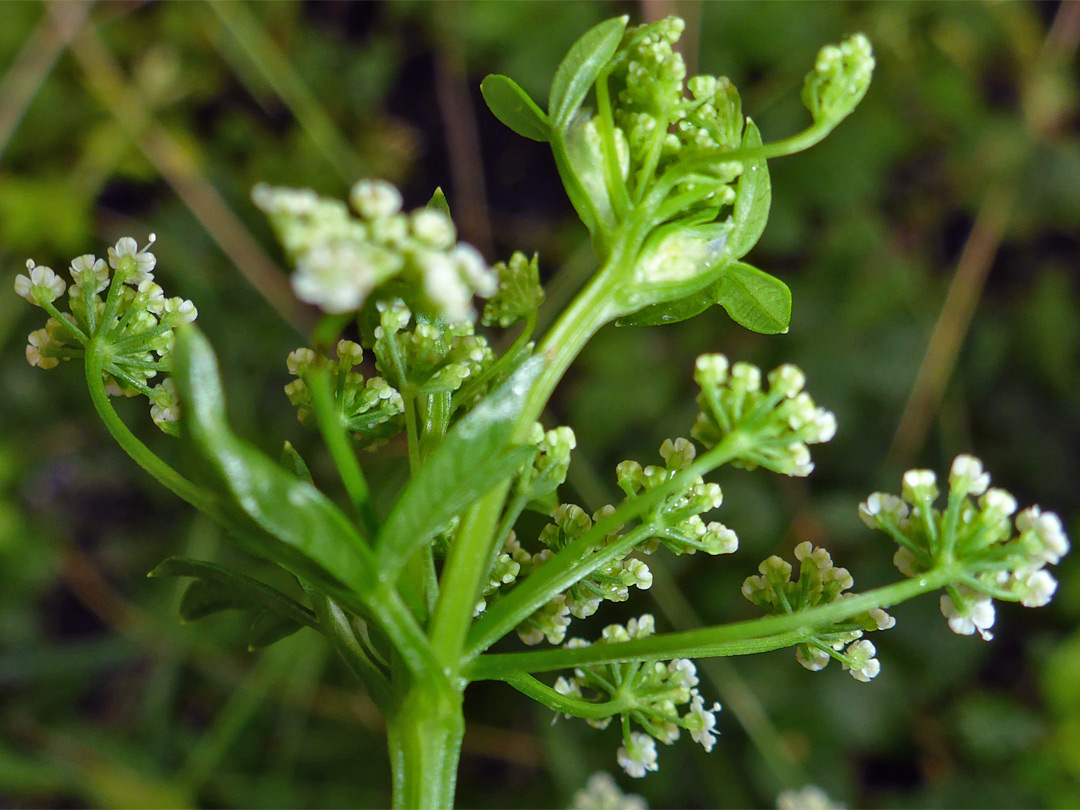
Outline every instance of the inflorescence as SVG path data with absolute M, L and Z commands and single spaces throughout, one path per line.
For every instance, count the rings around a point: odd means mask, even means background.
M 168 298 L 153 277 L 157 259 L 149 250 L 156 238 L 152 233 L 147 245 L 140 249 L 133 238 L 124 237 L 108 250 L 108 261 L 87 253 L 72 260 L 69 270 L 74 283 L 69 284 L 50 268 L 27 260 L 28 273 L 15 276 L 14 291 L 31 303 L 44 309 L 50 315 L 44 327 L 29 334 L 25 357 L 31 365 L 46 369 L 55 368 L 60 361 L 96 355 L 101 361 L 103 388 L 111 396 L 145 396 L 151 401 L 151 415 L 156 425 L 167 433 L 175 434 L 179 412 L 175 388 L 168 376 L 175 326 L 194 321 L 198 313 L 191 301 L 178 297 Z M 69 312 L 60 312 L 55 303 L 67 292 Z
M 936 475 L 930 470 L 910 470 L 904 474 L 900 496 L 875 491 L 858 510 L 865 524 L 888 534 L 900 545 L 893 560 L 900 573 L 912 578 L 941 566 L 957 566 L 963 571 L 957 583 L 949 586 L 941 599 L 941 609 L 952 631 L 962 635 L 980 634 L 986 641 L 993 637 L 990 631 L 995 619 L 993 600 L 1019 602 L 1027 608 L 1048 605 L 1058 584 L 1045 566 L 1058 563 L 1071 547 L 1058 516 L 1033 505 L 1017 513 L 1017 500 L 1004 489 L 990 487 L 990 478 L 979 459 L 962 454 L 954 459 L 948 479 L 949 489 L 945 509 L 935 507 L 939 492 Z
M 401 194 L 392 184 L 381 180 L 361 180 L 352 187 L 348 199 L 355 217 L 344 202 L 319 196 L 313 190 L 272 187 L 261 183 L 252 192 L 254 202 L 268 217 L 286 253 L 297 269 L 291 280 L 297 297 L 330 313 L 357 312 L 377 288 L 390 288 L 391 295 L 408 296 L 410 304 L 452 322 L 468 321 L 475 317 L 471 302 L 474 293 L 488 298 L 497 292 L 498 280 L 476 248 L 457 240 L 455 225 L 445 212 L 432 206 L 403 213 Z
M 679 739 L 682 730 L 689 732 L 691 738 L 709 752 L 716 742 L 716 712 L 720 710 L 718 702 L 707 707 L 697 687 L 699 683 L 696 668 L 691 660 L 678 658 L 667 662 L 628 662 L 576 668 L 572 677 L 560 676 L 553 687 L 560 694 L 611 709 L 610 715 L 586 721 L 596 728 L 606 728 L 614 717 L 620 717 L 623 743 L 617 753 L 617 760 L 626 773 L 635 778 L 658 769 L 656 742 L 670 745 Z M 615 624 L 605 627 L 597 644 L 607 644 L 645 638 L 655 633 L 655 621 L 649 613 L 624 625 Z M 587 647 L 589 643 L 581 639 L 570 639 L 565 646 L 569 648 Z M 680 714 L 681 707 L 689 709 Z

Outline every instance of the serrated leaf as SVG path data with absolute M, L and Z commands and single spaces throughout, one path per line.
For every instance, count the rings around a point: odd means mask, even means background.
M 787 286 L 780 280 L 743 262 L 735 262 L 727 267 L 719 283 L 720 287 L 717 302 L 725 308 L 731 318 L 747 329 L 764 334 L 777 334 L 787 332 L 791 313 L 791 294 Z
M 229 532 L 248 552 L 272 560 L 302 578 L 319 583 L 333 598 L 354 609 L 361 604 L 358 595 L 372 588 L 375 580 L 372 555 L 359 533 L 338 507 L 310 483 L 290 473 L 253 446 L 235 436 L 226 422 L 224 397 L 216 360 L 210 345 L 194 326 L 178 329 L 172 368 L 181 406 L 181 437 L 188 452 L 198 458 L 204 471 L 223 497 L 223 506 L 229 519 Z
M 551 125 L 559 130 L 564 129 L 583 102 L 588 92 L 604 67 L 614 55 L 621 41 L 629 18 L 623 16 L 605 21 L 593 27 L 575 42 L 558 68 L 553 80 L 549 100 L 549 114 Z
M 436 188 L 431 198 L 425 207 L 439 211 L 451 218 L 450 206 L 441 186 Z
M 514 426 L 529 391 L 546 363 L 543 357 L 534 357 L 522 364 L 501 386 L 491 393 L 453 427 L 416 472 L 393 506 L 380 531 L 377 544 L 381 572 L 397 572 L 415 550 L 427 543 L 443 528 L 478 498 L 522 467 L 535 451 L 535 447 L 523 447 L 512 444 Z
M 760 238 L 767 223 L 771 200 L 771 184 L 766 160 L 762 157 L 745 163 L 743 170 L 736 187 L 736 196 L 732 212 L 733 229 L 726 245 L 726 254 L 732 259 L 739 260 L 750 251 Z M 763 146 L 761 136 L 754 122 L 748 118 L 744 133 L 742 149 L 751 149 Z
M 306 626 L 319 629 L 314 613 L 282 592 L 243 573 L 212 563 L 173 556 L 164 561 L 150 573 L 150 577 L 193 577 L 194 581 L 186 589 L 181 600 L 179 611 L 182 620 L 193 621 L 226 610 L 239 610 L 248 613 L 251 621 L 248 642 L 252 648 L 270 644 Z
M 518 84 L 508 77 L 498 74 L 487 75 L 481 83 L 481 92 L 488 107 L 498 120 L 519 135 L 540 142 L 550 141 L 551 129 L 548 117 Z

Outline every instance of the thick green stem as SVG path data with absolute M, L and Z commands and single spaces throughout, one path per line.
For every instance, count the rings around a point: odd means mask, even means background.
M 422 683 L 416 685 L 405 697 L 398 710 L 387 718 L 387 733 L 393 779 L 393 807 L 397 809 L 408 808 L 432 809 L 453 807 L 458 762 L 464 729 L 464 721 L 460 693 L 428 688 Z
M 912 578 L 823 606 L 789 614 L 676 633 L 668 633 L 612 644 L 595 644 L 590 647 L 480 656 L 465 667 L 464 676 L 470 680 L 493 679 L 504 680 L 515 673 L 548 671 L 595 664 L 647 660 L 665 660 L 677 657 L 694 658 L 750 654 L 791 646 L 809 638 L 816 630 L 878 607 L 885 608 L 927 592 L 935 591 L 959 579 L 963 572 L 955 566 L 946 566 Z
M 433 617 L 430 635 L 437 657 L 452 673 L 456 673 L 473 614 L 473 609 L 486 571 L 480 562 L 489 559 L 499 520 L 509 487 L 509 483 L 503 483 L 473 505 L 465 515 L 443 572 L 440 595 Z M 515 428 L 517 441 L 524 441 L 532 425 L 540 416 L 557 383 L 590 337 L 613 317 L 610 302 L 614 287 L 615 265 L 607 265 L 583 290 L 546 335 L 538 351 L 547 357 L 548 362 L 527 396 Z

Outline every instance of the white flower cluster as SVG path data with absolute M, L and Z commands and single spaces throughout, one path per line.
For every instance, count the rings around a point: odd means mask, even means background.
M 693 478 L 685 488 L 670 495 L 658 506 L 642 517 L 643 523 L 654 527 L 655 533 L 641 548 L 647 553 L 653 553 L 662 543 L 673 555 L 692 554 L 699 551 L 712 555 L 732 553 L 738 549 L 738 538 L 731 529 L 716 521 L 705 523 L 699 515 L 721 506 L 723 496 L 719 485 L 706 482 L 699 476 Z M 629 500 L 666 483 L 694 460 L 696 451 L 692 443 L 684 438 L 664 440 L 659 452 L 665 463 L 663 467 L 650 465 L 643 468 L 638 462 L 630 460 L 621 462 L 616 469 L 618 484 Z
M 837 424 L 833 413 L 816 405 L 810 395 L 804 391 L 805 375 L 794 365 L 783 365 L 768 373 L 769 390 L 762 390 L 762 373 L 756 366 L 740 362 L 730 365 L 723 354 L 698 356 L 694 376 L 701 390 L 697 400 L 700 410 L 691 435 L 709 449 L 730 433 L 740 432 L 745 447 L 734 462 L 751 470 L 758 465 L 788 476 L 807 476 L 814 468 L 807 445 L 828 442 L 835 436 Z
M 631 587 L 645 590 L 651 587 L 654 576 L 643 561 L 624 555 L 608 561 L 555 597 L 520 624 L 517 629 L 518 635 L 526 644 L 535 645 L 546 639 L 554 645 L 563 641 L 572 616 L 581 619 L 594 615 L 603 601 L 622 602 L 628 600 Z M 610 514 L 614 507 L 607 506 L 598 511 L 591 517 L 578 506 L 571 504 L 562 504 L 553 511 L 553 523 L 544 527 L 538 538 L 545 548 L 534 555 L 523 551 L 518 558 L 521 563 L 523 574 L 531 573 L 547 561 L 560 549 L 582 536 L 591 529 L 594 523 Z M 608 538 L 608 544 L 615 539 L 616 535 Z M 597 553 L 599 547 L 588 552 Z
M 804 541 L 795 547 L 795 556 L 801 565 L 798 580 L 792 581 L 792 566 L 780 557 L 773 555 L 759 565 L 759 575 L 750 576 L 743 582 L 742 593 L 747 599 L 773 615 L 785 615 L 838 601 L 852 596 L 847 592 L 853 585 L 853 579 L 847 568 L 835 567 L 828 551 Z M 883 610 L 876 608 L 818 631 L 812 639 L 797 646 L 796 658 L 802 666 L 811 671 L 820 671 L 833 659 L 837 659 L 855 680 L 867 682 L 878 675 L 880 668 L 874 644 L 862 638 L 865 632 L 889 629 L 895 625 L 895 619 Z
M 305 379 L 319 362 L 323 363 L 330 375 L 337 414 L 343 425 L 363 447 L 390 439 L 402 429 L 404 406 L 401 394 L 382 377 L 376 376 L 367 379 L 355 369 L 363 360 L 363 348 L 353 341 L 341 340 L 336 345 L 336 359 L 325 358 L 321 360 L 311 348 L 296 349 L 287 356 L 286 365 L 290 374 L 297 378 L 285 386 L 285 392 L 290 402 L 297 408 L 299 421 L 307 427 L 315 428 L 310 389 Z
M 584 788 L 575 794 L 570 810 L 648 810 L 648 805 L 642 797 L 636 794 L 627 794 L 622 792 L 612 776 L 604 771 L 592 774 Z
M 1019 512 L 1015 497 L 1003 489 L 990 487 L 990 477 L 980 460 L 967 454 L 955 457 L 948 479 L 949 497 L 944 511 L 934 507 L 939 494 L 936 474 L 929 470 L 910 470 L 903 474 L 901 496 L 875 492 L 859 508 L 860 517 L 868 526 L 888 533 L 899 545 L 893 561 L 901 573 L 911 578 L 945 563 L 960 563 L 967 576 L 941 597 L 941 610 L 953 632 L 963 635 L 977 634 L 990 641 L 995 617 L 994 599 L 1017 601 L 1028 608 L 1048 605 L 1058 584 L 1045 566 L 1058 563 L 1071 547 L 1058 515 L 1033 506 Z
M 718 702 L 707 707 L 698 689 L 699 681 L 694 663 L 687 659 L 675 659 L 669 662 L 635 662 L 601 665 L 576 669 L 572 677 L 559 677 L 553 688 L 561 694 L 580 699 L 588 693 L 598 700 L 614 700 L 616 691 L 622 698 L 623 708 L 602 719 L 588 719 L 589 724 L 597 728 L 606 728 L 617 714 L 623 719 L 623 744 L 617 751 L 617 761 L 628 775 L 638 778 L 658 769 L 656 742 L 670 745 L 679 739 L 682 730 L 688 731 L 692 739 L 709 752 L 716 743 L 716 714 L 720 709 Z M 655 621 L 649 613 L 631 620 L 625 626 L 616 624 L 605 627 L 599 644 L 610 644 L 648 637 L 655 632 Z M 565 646 L 571 648 L 590 646 L 583 639 L 570 639 Z M 641 728 L 631 732 L 631 722 Z M 678 708 L 689 707 L 681 716 Z
M 50 268 L 27 261 L 27 274 L 16 275 L 14 286 L 16 293 L 49 314 L 46 326 L 29 334 L 25 357 L 30 364 L 47 370 L 56 367 L 60 361 L 84 356 L 89 342 L 108 351 L 103 373 L 106 392 L 113 396 L 148 396 L 153 420 L 164 432 L 175 433 L 179 412 L 174 385 L 167 376 L 175 326 L 195 320 L 197 312 L 191 301 L 176 297 L 168 299 L 153 277 L 157 257 L 148 251 L 156 237 L 151 234 L 148 245 L 140 249 L 134 238 L 124 237 L 108 250 L 108 261 L 87 253 L 72 260 L 70 267 L 71 285 Z M 66 291 L 69 311 L 61 312 L 55 304 Z M 156 376 L 160 381 L 155 385 L 149 384 Z
M 408 283 L 417 304 L 452 323 L 473 319 L 472 295 L 490 296 L 497 291 L 497 278 L 476 249 L 456 241 L 456 230 L 448 215 L 431 207 L 407 213 L 401 212 L 402 198 L 396 187 L 382 180 L 362 180 L 354 185 L 349 196 L 355 217 L 344 202 L 321 197 L 312 191 L 257 185 L 251 194 L 255 203 L 268 216 L 288 256 L 297 267 L 291 281 L 298 298 L 333 314 L 358 311 L 375 289 L 394 278 Z

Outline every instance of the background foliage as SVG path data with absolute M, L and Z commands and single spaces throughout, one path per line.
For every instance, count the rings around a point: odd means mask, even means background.
M 281 258 L 247 192 L 258 179 L 342 195 L 356 176 L 382 176 L 401 184 L 411 207 L 443 185 L 464 235 L 492 259 L 538 250 L 553 312 L 591 270 L 584 230 L 575 222 L 543 145 L 515 137 L 484 111 L 477 85 L 486 72 L 508 73 L 541 100 L 562 53 L 586 27 L 614 13 L 686 15 L 699 69 L 730 75 L 767 140 L 798 129 L 800 80 L 820 45 L 861 29 L 875 42 L 879 69 L 865 103 L 820 148 L 773 163 L 774 214 L 753 260 L 791 285 L 795 310 L 789 335 L 766 338 L 741 331 L 720 314 L 649 331 L 608 328 L 591 345 L 557 394 L 553 416 L 575 428 L 581 444 L 568 489 L 592 508 L 606 501 L 618 459 L 651 459 L 662 438 L 687 432 L 693 413 L 689 371 L 693 356 L 708 349 L 764 364 L 794 361 L 806 370 L 817 401 L 836 411 L 842 428 L 807 483 L 736 472 L 724 474 L 724 518 L 744 539 L 738 555 L 709 565 L 670 564 L 635 611 L 652 610 L 662 625 L 680 627 L 753 615 L 737 588 L 761 558 L 807 539 L 830 548 L 864 589 L 891 580 L 890 554 L 857 519 L 854 506 L 873 488 L 893 489 L 906 466 L 944 467 L 957 451 L 973 451 L 1018 499 L 1058 510 L 1077 537 L 1080 454 L 1080 158 L 1076 75 L 1080 4 L 427 3 L 103 4 L 0 4 L 0 264 L 7 285 L 28 256 L 54 267 L 127 234 L 158 233 L 159 272 L 170 293 L 194 299 L 227 373 L 234 424 L 272 453 L 285 437 L 315 453 L 283 395 L 285 352 L 299 345 L 311 315 L 289 299 Z M 315 635 L 303 632 L 255 656 L 244 652 L 241 626 L 222 616 L 181 627 L 174 613 L 182 583 L 143 578 L 166 555 L 229 559 L 214 529 L 140 474 L 96 422 L 76 368 L 44 374 L 23 361 L 23 339 L 38 317 L 9 293 L 0 309 L 0 794 L 18 806 L 385 806 L 389 771 L 377 715 Z M 656 807 L 770 806 L 780 788 L 814 781 L 854 806 L 1066 807 L 1080 805 L 1080 563 L 1065 561 L 1059 597 L 1047 611 L 1002 610 L 993 644 L 953 636 L 930 599 L 901 606 L 896 629 L 878 642 L 884 673 L 869 687 L 833 672 L 807 673 L 785 652 L 708 666 L 708 687 L 725 703 L 719 747 L 710 757 L 688 744 L 664 755 L 661 772 L 632 785 Z M 459 801 L 475 807 L 562 806 L 594 769 L 613 769 L 615 737 L 578 723 L 558 722 L 501 686 L 471 689 Z M 391 445 L 373 478 L 389 491 L 400 483 L 402 448 Z M 157 452 L 175 452 L 137 406 L 127 415 Z M 601 611 L 584 634 L 628 615 Z

